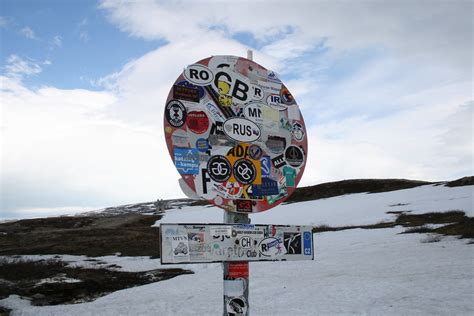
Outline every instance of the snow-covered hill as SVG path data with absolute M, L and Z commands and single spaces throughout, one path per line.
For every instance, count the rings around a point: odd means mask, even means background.
M 474 249 L 471 240 L 444 236 L 434 239 L 428 234 L 400 234 L 406 228 L 398 227 L 382 229 L 355 229 L 315 234 L 315 261 L 271 262 L 250 263 L 250 310 L 252 315 L 339 315 L 343 314 L 388 315 L 474 315 Z M 164 281 L 115 292 L 89 303 L 40 307 L 30 306 L 29 301 L 13 296 L 0 301 L 0 305 L 13 309 L 13 314 L 22 315 L 222 315 L 223 285 L 221 264 L 216 264 L 178 265 L 196 272 L 191 275 L 183 275 Z M 395 215 L 386 212 L 407 211 L 417 214 L 460 210 L 473 217 L 473 186 L 449 187 L 441 185 L 425 185 L 416 188 L 380 193 L 358 193 L 306 202 L 287 204 L 251 217 L 253 223 L 328 225 L 332 226 L 372 224 L 382 221 L 393 220 Z M 222 222 L 223 214 L 219 209 L 207 205 L 168 210 L 163 218 L 155 224 L 178 222 Z M 111 264 L 119 264 L 126 271 L 142 271 L 161 267 L 158 259 L 150 259 L 146 257 L 125 257 L 107 256 L 99 259 Z M 89 267 L 92 263 L 82 256 L 62 256 L 66 260 Z

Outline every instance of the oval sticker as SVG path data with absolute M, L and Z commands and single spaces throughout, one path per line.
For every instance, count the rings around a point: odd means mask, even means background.
M 259 127 L 253 122 L 249 120 L 242 118 L 236 117 L 238 118 L 232 118 L 224 122 L 224 133 L 230 138 L 236 141 L 241 142 L 253 142 L 260 138 L 261 132 Z
M 183 74 L 186 79 L 187 80 L 192 83 L 199 86 L 204 86 L 208 85 L 213 81 L 214 77 L 213 72 L 207 67 L 203 65 L 199 64 L 192 64 L 185 69 Z

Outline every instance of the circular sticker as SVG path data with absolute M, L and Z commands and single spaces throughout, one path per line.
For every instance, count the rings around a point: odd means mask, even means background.
M 188 129 L 197 134 L 201 134 L 207 131 L 207 130 L 209 126 L 209 121 L 207 116 L 205 112 L 203 111 L 192 111 L 187 114 L 187 118 L 186 122 Z
M 298 147 L 293 145 L 288 147 L 285 151 L 285 158 L 288 164 L 293 167 L 297 167 L 301 166 L 304 160 L 304 156 L 303 151 Z
M 168 120 L 169 124 L 175 127 L 180 127 L 185 124 L 187 113 L 186 109 L 184 106 L 180 101 L 176 100 L 173 100 L 169 101 L 166 107 L 166 119 Z
M 235 179 L 240 183 L 245 184 L 250 184 L 255 180 L 256 176 L 256 169 L 254 165 L 250 160 L 243 158 L 241 158 L 234 163 L 233 170 Z
M 227 158 L 221 155 L 217 155 L 210 158 L 207 163 L 207 170 L 209 175 L 214 181 L 219 182 L 223 182 L 229 179 L 232 171 L 231 166 Z
M 253 213 L 265 211 L 282 203 L 294 192 L 303 174 L 308 150 L 307 134 L 303 117 L 294 96 L 284 84 L 278 74 L 250 60 L 234 56 L 212 56 L 187 66 L 171 85 L 164 111 L 164 133 L 169 153 L 180 176 L 191 192 L 190 196 L 199 196 L 228 211 L 244 213 Z

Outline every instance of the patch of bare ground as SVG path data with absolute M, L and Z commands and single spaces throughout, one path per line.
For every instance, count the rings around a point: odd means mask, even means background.
M 391 212 L 386 213 L 397 215 L 397 217 L 394 221 L 388 222 L 380 222 L 375 224 L 365 225 L 353 225 L 333 227 L 325 225 L 317 226 L 313 227 L 313 232 L 316 233 L 360 228 L 361 229 L 370 229 L 391 228 L 399 225 L 408 228 L 402 233 L 435 233 L 441 235 L 457 236 L 460 238 L 465 238 L 474 239 L 474 218 L 466 216 L 464 211 L 453 210 L 446 212 L 433 212 L 421 214 L 409 214 L 403 211 Z M 432 242 L 441 240 L 438 238 L 434 238 Z M 430 227 L 430 225 L 435 225 L 440 227 Z
M 162 215 L 155 215 L 126 214 L 106 217 L 83 216 L 77 217 L 58 217 L 35 219 L 30 219 L 4 223 L 0 224 L 0 255 L 43 254 L 63 254 L 97 256 L 109 255 L 118 253 L 128 256 L 159 256 L 159 228 L 151 227 Z
M 92 301 L 99 297 L 118 290 L 151 283 L 172 278 L 181 274 L 189 274 L 194 272 L 189 270 L 177 269 L 159 269 L 142 272 L 127 272 L 105 269 L 88 269 L 77 267 L 71 267 L 59 260 L 43 260 L 37 261 L 5 258 L 0 260 L 0 299 L 15 294 L 30 298 L 32 305 L 50 305 L 65 304 Z

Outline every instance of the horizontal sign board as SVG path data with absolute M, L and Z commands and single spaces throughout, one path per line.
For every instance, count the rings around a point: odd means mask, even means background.
M 161 264 L 193 263 L 228 262 L 237 261 L 272 261 L 295 260 L 314 260 L 312 226 L 264 225 L 240 224 L 160 224 L 161 253 Z

